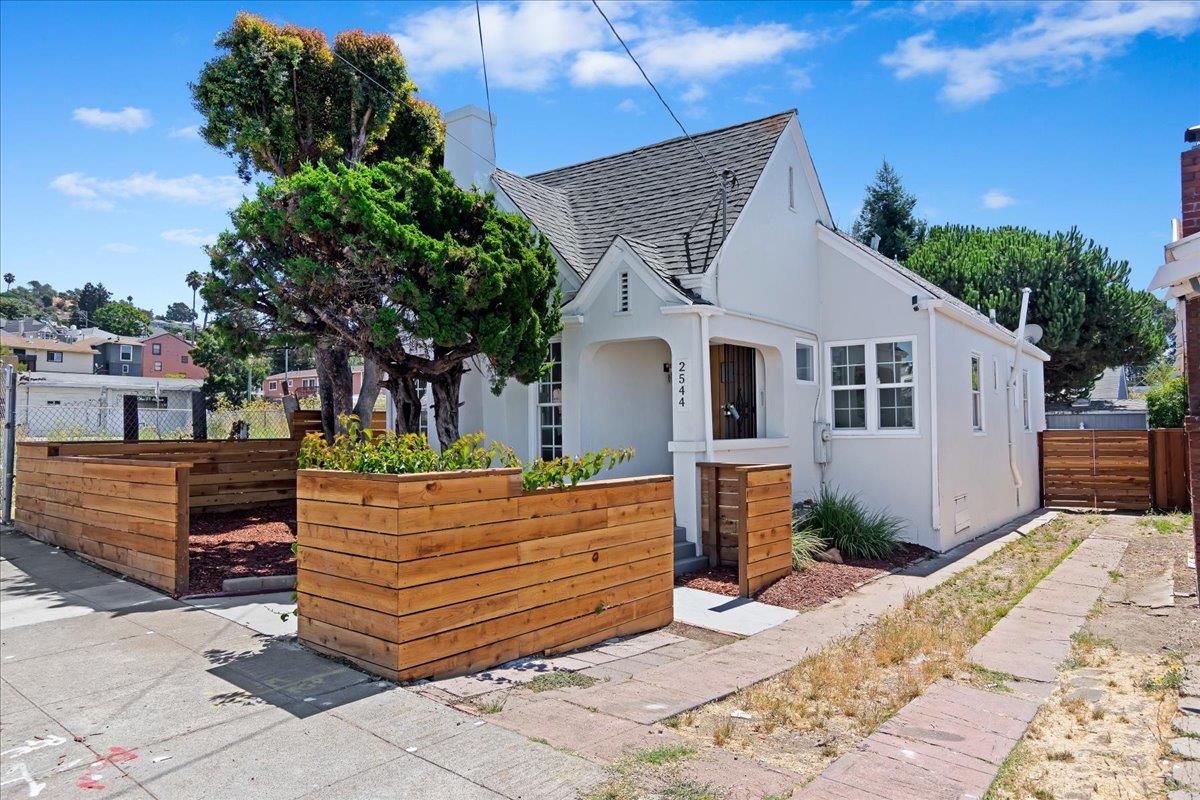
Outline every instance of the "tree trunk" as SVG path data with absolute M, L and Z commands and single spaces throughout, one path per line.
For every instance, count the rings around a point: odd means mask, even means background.
M 415 381 L 410 377 L 403 376 L 391 377 L 389 372 L 389 378 L 380 382 L 392 396 L 396 409 L 394 424 L 394 432 L 398 434 L 418 433 L 420 428 L 420 415 L 421 411 L 420 396 L 416 389 Z
M 459 428 L 460 389 L 462 376 L 465 371 L 460 362 L 446 372 L 436 376 L 431 380 L 436 428 L 439 443 L 443 449 L 447 447 L 460 437 Z
M 351 413 L 352 389 L 352 377 L 346 348 L 327 342 L 319 342 L 316 348 L 316 365 L 318 381 L 318 391 L 321 402 L 321 414 L 322 428 L 327 441 L 332 441 L 337 432 L 342 430 L 338 422 L 341 416 Z
M 364 430 L 369 429 L 371 425 L 374 408 L 380 389 L 379 376 L 380 372 L 376 363 L 370 359 L 365 359 L 358 399 L 355 405 L 354 412 L 359 419 Z

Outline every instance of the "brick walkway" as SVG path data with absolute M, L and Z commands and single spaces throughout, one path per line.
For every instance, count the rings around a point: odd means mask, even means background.
M 1107 536 L 1102 528 L 1086 540 L 991 629 L 967 655 L 973 663 L 1015 676 L 1010 693 L 989 692 L 946 681 L 938 682 L 863 741 L 855 750 L 842 756 L 797 796 L 806 800 L 942 800 L 983 797 L 1007 755 L 1021 739 L 1037 711 L 1054 688 L 1059 664 L 1071 650 L 1071 636 L 1083 626 L 1088 612 L 1110 580 L 1109 571 L 1119 563 L 1127 542 Z

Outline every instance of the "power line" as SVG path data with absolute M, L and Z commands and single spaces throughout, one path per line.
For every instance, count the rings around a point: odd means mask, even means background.
M 416 111 L 394 94 L 391 90 L 334 50 L 330 50 L 332 54 L 360 75 L 377 86 L 386 93 L 401 107 L 416 115 Z M 493 158 L 480 153 L 445 129 L 445 135 L 488 163 L 493 167 L 497 166 Z
M 708 160 L 663 96 L 651 80 L 613 24 L 596 0 L 591 0 L 594 6 L 603 18 L 614 35 L 620 43 L 643 77 L 694 149 L 719 182 L 725 183 L 719 173 Z
M 475 5 L 480 46 L 482 67 L 488 115 L 489 129 L 493 151 L 494 153 L 496 149 L 495 138 L 494 119 L 490 99 L 490 90 L 487 69 L 480 8 L 479 0 L 475 0 Z

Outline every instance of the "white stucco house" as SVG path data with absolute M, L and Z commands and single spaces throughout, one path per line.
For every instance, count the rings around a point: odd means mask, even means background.
M 697 135 L 693 144 L 683 137 L 535 175 L 519 176 L 496 167 L 487 111 L 469 107 L 448 114 L 445 164 L 461 185 L 494 191 L 502 208 L 523 214 L 550 240 L 558 261 L 565 328 L 552 346 L 553 372 L 536 386 L 511 383 L 499 397 L 491 394 L 480 364 L 464 378 L 460 427 L 505 440 L 525 456 L 550 456 L 632 444 L 638 455 L 617 474 L 673 474 L 677 517 L 686 554 L 699 554 L 698 462 L 791 463 L 794 500 L 811 497 L 825 482 L 904 518 L 909 540 L 943 551 L 1040 506 L 1036 432 L 1044 428 L 1043 351 L 1024 342 L 1012 387 L 1008 383 L 1017 343 L 1014 334 L 935 286 L 836 229 L 795 110 Z M 727 180 L 724 198 L 719 180 L 696 150 Z

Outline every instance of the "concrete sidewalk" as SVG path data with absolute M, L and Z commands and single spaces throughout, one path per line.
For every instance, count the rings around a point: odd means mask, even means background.
M 288 639 L 269 636 L 237 623 L 228 608 L 199 609 L 93 568 L 67 554 L 17 534 L 4 533 L 0 543 L 0 797 L 323 798 L 575 798 L 604 779 L 601 767 L 307 651 Z

